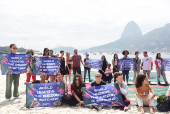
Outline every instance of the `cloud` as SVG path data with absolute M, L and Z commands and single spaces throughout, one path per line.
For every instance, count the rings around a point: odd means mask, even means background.
M 83 49 L 107 43 L 112 42 L 120 38 L 122 32 L 125 26 L 129 21 L 134 20 L 139 26 L 144 34 L 156 28 L 164 26 L 167 23 L 169 23 L 170 17 L 168 14 L 170 10 L 169 6 L 170 2 L 167 0 L 161 0 L 157 1 L 153 0 L 127 0 L 121 0 L 117 1 L 113 0 L 60 0 L 52 0 L 48 1 L 44 0 L 32 0 L 26 1 L 20 0 L 10 1 L 0 1 L 0 41 L 1 39 L 0 45 L 8 45 L 11 43 L 16 43 L 20 47 L 32 48 L 34 49 L 43 50 L 44 47 L 52 48 L 58 45 L 67 46 L 74 46 L 72 47 Z

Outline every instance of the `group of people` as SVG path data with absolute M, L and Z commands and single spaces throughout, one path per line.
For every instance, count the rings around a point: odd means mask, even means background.
M 81 73 L 80 62 L 85 66 L 85 62 L 89 59 L 89 54 L 86 54 L 86 58 L 82 61 L 81 55 L 78 55 L 77 50 L 74 50 L 74 54 L 71 58 L 69 52 L 66 53 L 66 60 L 64 57 L 64 51 L 60 51 L 61 57 L 61 62 L 60 69 L 59 73 L 55 76 L 48 76 L 44 73 L 43 72 L 40 76 L 41 80 L 36 80 L 36 76 L 34 74 L 33 76 L 32 66 L 32 62 L 34 59 L 34 51 L 32 50 L 27 50 L 26 54 L 30 54 L 31 56 L 31 60 L 28 66 L 26 76 L 26 83 L 30 83 L 30 79 L 32 75 L 32 83 L 50 83 L 54 82 L 63 81 L 64 76 L 65 74 L 65 93 L 69 92 L 68 91 L 66 81 L 67 83 L 67 76 L 69 76 L 69 81 L 71 84 L 71 79 L 70 77 L 72 68 L 73 70 L 73 75 L 74 75 L 72 84 L 71 85 L 71 89 L 72 95 L 69 100 L 66 94 L 63 98 L 63 102 L 66 103 L 71 106 L 80 106 L 85 104 L 83 100 L 83 98 L 81 88 L 86 86 L 85 85 L 85 76 L 87 71 L 88 71 L 89 77 L 89 83 L 90 81 L 92 87 L 97 86 L 106 85 L 106 82 L 111 83 L 112 78 L 114 79 L 114 83 L 118 83 L 122 97 L 123 100 L 125 104 L 125 106 L 120 106 L 116 108 L 123 109 L 127 110 L 130 104 L 130 99 L 129 101 L 127 97 L 128 93 L 127 84 L 128 84 L 129 72 L 128 70 L 123 70 L 122 68 L 122 73 L 119 73 L 119 70 L 118 65 L 119 59 L 117 54 L 114 54 L 114 57 L 112 62 L 113 68 L 112 70 L 111 68 L 111 64 L 108 63 L 104 55 L 102 56 L 103 64 L 102 68 L 99 72 L 95 74 L 95 81 L 91 82 L 90 77 L 90 69 L 89 67 L 85 67 L 84 80 L 84 81 L 83 81 Z M 136 68 L 134 71 L 134 80 L 136 89 L 136 93 L 137 103 L 140 108 L 142 113 L 144 113 L 143 106 L 145 105 L 149 105 L 150 107 L 150 112 L 153 113 L 153 109 L 154 101 L 155 94 L 152 88 L 149 84 L 150 80 L 150 71 L 152 70 L 153 66 L 153 62 L 152 58 L 147 55 L 147 52 L 143 52 L 144 56 L 141 63 L 141 59 L 138 56 L 138 52 L 136 52 L 135 55 Z M 20 74 L 8 74 L 10 75 L 6 75 L 6 92 L 5 96 L 7 100 L 11 100 L 11 90 L 12 82 L 14 82 L 14 89 L 13 96 L 17 98 L 19 98 L 18 86 L 19 86 L 19 80 Z M 161 55 L 162 54 L 158 53 L 155 60 L 156 68 L 158 76 L 157 78 L 158 80 L 158 84 L 160 84 L 160 76 L 162 73 L 165 83 L 168 83 L 166 79 L 165 73 L 166 72 L 161 70 Z M 44 48 L 43 57 L 56 57 L 53 55 L 53 51 L 48 49 L 49 48 Z M 17 46 L 15 44 L 11 44 L 10 46 L 11 54 L 16 54 L 17 50 Z M 129 51 L 125 50 L 121 53 L 125 56 L 122 58 L 128 58 Z M 140 69 L 143 70 L 143 74 L 138 74 L 140 73 Z M 94 108 L 98 110 L 98 106 L 95 106 L 91 108 Z M 125 83 L 125 76 L 126 78 L 126 82 L 128 83 Z M 149 77 L 146 77 L 146 73 L 147 75 Z M 50 82 L 49 80 L 50 77 Z

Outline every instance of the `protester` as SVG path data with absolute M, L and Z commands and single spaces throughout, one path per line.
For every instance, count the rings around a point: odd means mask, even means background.
M 86 73 L 88 70 L 89 82 L 91 82 L 90 77 L 90 72 L 91 68 L 87 67 L 88 66 L 84 66 L 84 82 L 85 82 L 86 77 Z M 85 65 L 86 61 L 90 60 L 89 59 L 89 54 L 87 52 L 86 57 L 84 60 L 84 65 Z
M 49 83 L 48 79 L 47 81 L 46 79 L 47 75 L 44 73 L 43 72 L 40 76 L 40 79 L 42 80 L 36 80 L 31 83 Z
M 49 49 L 48 48 L 44 48 L 43 55 L 43 57 L 49 57 Z M 50 77 L 50 82 L 54 82 L 55 76 L 47 76 L 46 75 L 46 80 L 48 80 L 49 78 Z
M 106 59 L 104 55 L 102 55 L 101 59 L 103 63 L 101 71 L 100 69 L 99 72 L 100 73 L 102 74 L 102 80 L 105 81 L 105 76 L 106 78 L 105 71 L 107 67 L 107 63 L 108 64 Z
M 113 77 L 112 78 L 113 69 L 111 69 L 111 64 L 108 64 L 108 68 L 105 70 L 105 74 L 106 76 L 104 80 L 107 81 L 109 82 L 107 83 L 111 83 L 111 81 Z
M 166 77 L 165 71 L 163 70 L 161 70 L 161 63 L 163 62 L 160 62 L 164 59 L 161 58 L 161 54 L 159 53 L 157 53 L 155 62 L 157 74 L 157 81 L 159 85 L 161 84 L 160 81 L 160 76 L 161 74 L 165 82 L 165 84 L 168 84 Z
M 49 50 L 49 56 L 51 57 L 55 57 L 53 54 L 53 50 Z
M 148 81 L 148 77 L 147 79 L 146 75 L 143 75 L 139 74 L 136 79 L 135 85 L 136 89 L 137 103 L 141 110 L 141 113 L 144 114 L 144 111 L 143 106 L 149 106 L 150 108 L 150 113 L 153 114 L 153 113 L 154 100 L 155 94 L 152 88 L 149 84 Z M 151 93 L 148 92 L 151 91 Z
M 115 72 L 119 72 L 118 63 L 119 61 L 118 56 L 115 52 L 114 57 L 112 61 L 113 69 L 113 75 Z
M 66 54 L 66 70 L 65 81 L 67 84 L 67 77 L 69 74 L 69 85 L 71 82 L 71 73 L 72 65 L 72 61 L 70 57 L 70 53 L 68 51 Z
M 58 52 L 55 56 L 55 57 L 59 57 L 59 56 Z
M 133 58 L 135 63 L 134 74 L 133 82 L 135 83 L 136 77 L 138 74 L 139 76 L 140 70 L 140 66 L 141 60 L 138 56 L 138 52 L 139 54 L 138 50 L 136 53 L 135 51 L 135 58 Z
M 72 56 L 73 66 L 73 75 L 75 75 L 77 71 L 78 74 L 80 74 L 82 80 L 81 70 L 80 65 L 80 61 L 83 65 L 84 66 L 81 56 L 81 55 L 78 54 L 77 49 L 74 50 L 74 55 Z
M 128 109 L 129 104 L 130 106 L 130 100 L 127 99 L 128 91 L 126 83 L 123 81 L 123 77 L 121 73 L 117 72 L 115 72 L 113 76 L 114 78 L 114 83 L 117 83 L 119 86 L 122 97 L 123 103 L 124 101 L 125 106 L 119 106 L 115 107 L 118 108 L 118 109 L 127 111 Z
M 91 85 L 93 87 L 98 86 L 105 85 L 107 84 L 103 81 L 102 81 L 101 77 L 102 77 L 100 73 L 96 73 L 95 76 L 95 80 L 97 81 L 92 82 Z
M 142 69 L 145 76 L 147 73 L 149 84 L 150 82 L 150 73 L 153 68 L 153 62 L 152 58 L 148 56 L 147 52 L 145 52 L 147 51 L 143 52 L 144 58 L 142 58 L 141 71 Z
M 62 50 L 60 51 L 61 57 L 61 59 L 60 64 L 61 62 L 60 67 L 60 72 L 62 75 L 62 81 L 65 74 L 65 64 L 64 51 Z
M 61 73 L 58 73 L 55 77 L 55 81 L 53 82 L 58 82 L 63 81 L 62 78 L 62 77 Z M 64 81 L 65 87 L 65 93 L 67 93 L 68 92 L 67 85 Z
M 35 81 L 36 80 L 36 76 L 33 74 L 33 70 L 32 61 L 34 59 L 33 54 L 34 56 L 34 52 L 31 48 L 31 50 L 28 50 L 27 49 L 26 54 L 30 54 L 31 56 L 31 58 L 28 65 L 27 69 L 26 78 L 26 82 L 30 82 L 30 79 L 32 75 L 32 80 Z
M 11 91 L 12 81 L 14 85 L 13 96 L 13 97 L 17 98 L 21 98 L 19 96 L 18 86 L 19 88 L 19 82 L 20 74 L 7 74 L 6 77 L 6 91 L 5 96 L 7 101 L 10 101 L 11 97 Z M 9 48 L 10 47 L 11 54 L 16 54 L 17 52 L 17 46 L 14 44 L 10 44 Z
M 128 85 L 129 74 L 129 70 L 126 70 L 122 69 L 123 77 L 124 83 L 125 81 L 125 76 L 126 78 L 126 82 Z M 123 50 L 122 54 L 125 56 L 122 58 L 128 58 L 129 51 L 127 50 Z
M 69 105 L 74 106 L 78 106 L 85 105 L 84 101 L 83 100 L 82 91 L 82 87 L 85 87 L 85 85 L 81 78 L 79 74 L 75 74 L 73 80 L 73 82 L 71 86 L 72 98 L 72 102 L 69 103 Z

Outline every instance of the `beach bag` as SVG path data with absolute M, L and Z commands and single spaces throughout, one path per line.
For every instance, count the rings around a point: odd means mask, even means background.
M 169 110 L 169 104 L 170 106 L 169 102 L 169 98 L 162 94 L 163 95 L 160 95 L 157 99 L 157 106 L 156 104 L 157 110 L 158 110 L 162 112 L 168 112 Z

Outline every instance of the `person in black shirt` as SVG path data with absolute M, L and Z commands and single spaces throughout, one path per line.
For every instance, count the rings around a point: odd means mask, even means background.
M 103 62 L 102 68 L 103 69 L 99 70 L 99 72 L 102 76 L 102 80 L 105 81 L 105 76 L 106 78 L 105 71 L 107 67 L 107 63 L 108 64 L 106 59 L 104 55 L 102 55 L 101 59 Z
M 89 82 L 91 82 L 90 77 L 90 69 L 92 68 L 90 68 L 86 66 L 87 67 L 84 66 L 84 83 L 86 78 L 86 73 L 88 70 Z M 84 60 L 84 64 L 85 66 L 86 61 L 90 60 L 89 59 L 88 56 L 89 58 L 89 54 L 87 52 L 86 57 Z
M 96 73 L 95 76 L 96 81 L 92 82 L 91 85 L 93 87 L 97 86 L 106 85 L 106 83 L 105 82 L 101 80 L 101 74 L 100 73 Z
M 61 57 L 61 63 L 60 68 L 60 72 L 62 75 L 62 81 L 65 74 L 65 58 L 63 57 L 64 55 L 64 51 L 62 50 L 60 51 Z
M 51 57 L 55 57 L 53 54 L 53 50 L 49 50 L 49 56 Z

